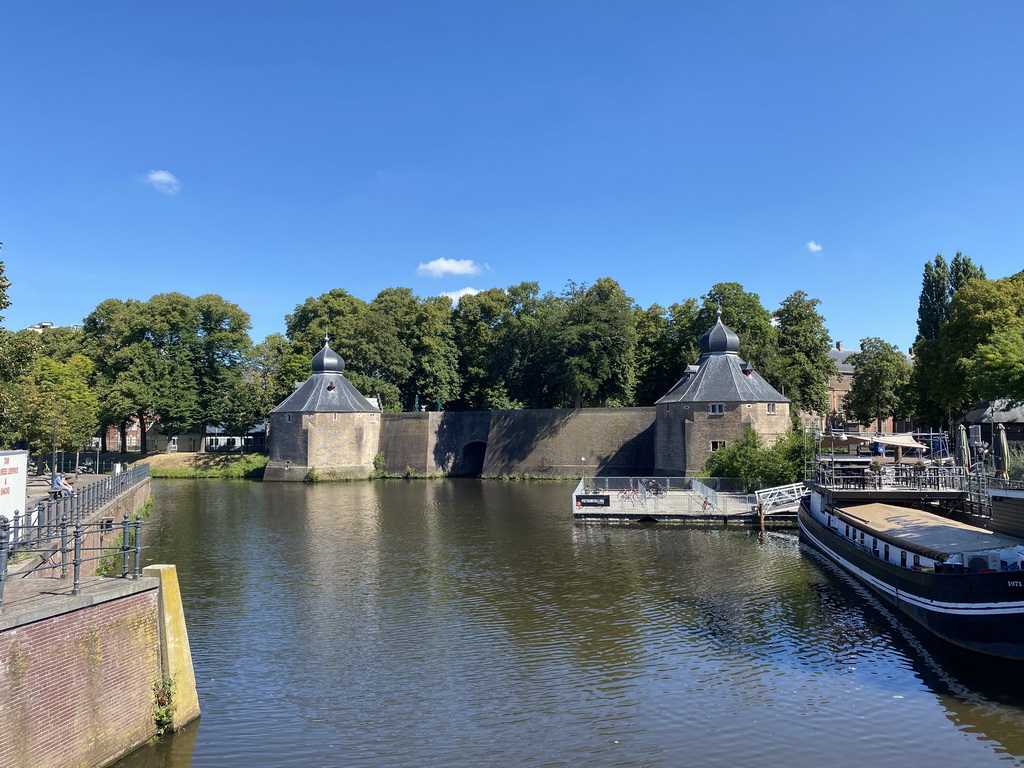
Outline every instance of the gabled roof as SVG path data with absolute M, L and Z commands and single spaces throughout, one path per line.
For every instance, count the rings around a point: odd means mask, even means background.
M 324 342 L 324 346 L 312 360 L 312 375 L 287 398 L 270 413 L 334 413 L 379 412 L 377 408 L 367 401 L 343 375 L 344 360 Z
M 1004 398 L 988 401 L 982 401 L 969 410 L 960 421 L 966 425 L 989 423 L 1024 423 L 1024 406 L 1009 408 L 1010 400 Z
M 745 361 L 738 356 L 739 342 L 738 336 L 721 322 L 721 311 L 719 311 L 716 323 L 700 340 L 701 358 L 696 366 L 688 366 L 684 375 L 656 404 L 686 402 L 771 402 L 788 403 L 788 399 L 769 384 Z

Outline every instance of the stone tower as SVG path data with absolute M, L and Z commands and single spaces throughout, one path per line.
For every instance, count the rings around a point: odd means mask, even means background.
M 264 480 L 306 480 L 313 470 L 319 479 L 351 479 L 368 477 L 373 470 L 373 459 L 378 450 L 382 415 L 378 408 L 365 399 L 344 376 L 344 360 L 330 348 L 325 339 L 324 346 L 312 359 L 312 375 L 270 413 L 270 460 L 264 475 Z
M 716 323 L 699 341 L 701 355 L 698 363 L 687 367 L 682 378 L 656 404 L 656 472 L 666 474 L 700 475 L 711 453 L 739 439 L 747 428 L 752 428 L 770 445 L 790 428 L 790 401 L 771 386 L 739 354 L 740 338 L 722 322 L 720 309 Z

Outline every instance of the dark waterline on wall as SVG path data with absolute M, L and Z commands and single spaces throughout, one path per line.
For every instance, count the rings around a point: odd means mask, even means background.
M 320 485 L 157 481 L 148 560 L 178 564 L 203 714 L 198 724 L 118 763 L 117 768 L 272 766 L 669 766 L 690 765 L 885 766 L 923 760 L 934 764 L 1004 765 L 1024 762 L 1024 672 L 1008 663 L 954 652 L 903 626 L 885 608 L 799 544 L 795 533 L 574 526 L 568 504 L 571 484 L 451 480 Z

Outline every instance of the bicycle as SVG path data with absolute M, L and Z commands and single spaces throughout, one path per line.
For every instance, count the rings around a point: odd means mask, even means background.
M 664 497 L 666 494 L 666 489 L 661 484 L 654 480 L 648 480 L 643 483 L 647 493 L 647 494 L 656 498 Z

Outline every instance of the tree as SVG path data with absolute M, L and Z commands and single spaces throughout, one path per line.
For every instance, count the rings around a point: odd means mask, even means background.
M 18 426 L 18 436 L 36 448 L 51 445 L 55 433 L 57 447 L 70 450 L 79 450 L 94 436 L 97 425 L 98 398 L 88 383 L 93 371 L 93 362 L 83 355 L 77 354 L 64 362 L 41 356 L 35 360 L 30 370 L 20 381 L 20 393 L 15 410 Z
M 963 401 L 970 398 L 959 382 L 950 391 L 947 373 L 959 357 L 958 351 L 942 340 L 943 330 L 953 317 L 953 304 L 956 294 L 973 280 L 984 279 L 984 270 L 958 251 L 951 264 L 947 265 L 941 254 L 937 254 L 934 260 L 925 264 L 918 310 L 918 334 L 914 346 L 915 365 L 912 380 L 912 389 L 916 401 L 914 410 L 919 420 L 936 425 L 946 425 L 963 407 Z
M 563 295 L 560 320 L 556 337 L 560 355 L 554 373 L 556 385 L 563 395 L 563 405 L 570 401 L 575 409 L 587 405 L 620 405 L 631 401 L 635 377 L 636 332 L 634 325 L 634 303 L 612 278 L 601 278 L 592 286 L 569 282 Z
M 370 396 L 379 396 L 383 410 L 396 411 L 402 409 L 403 391 L 411 375 L 412 352 L 400 337 L 396 317 L 405 316 L 399 309 L 403 303 L 400 289 L 389 289 L 373 311 L 369 305 L 342 289 L 334 289 L 316 298 L 309 298 L 286 318 L 286 336 L 296 344 L 294 353 L 304 356 L 307 361 L 322 347 L 325 338 L 329 337 L 331 346 L 346 362 L 345 375 L 358 390 Z
M 458 352 L 458 371 L 462 384 L 459 400 L 453 407 L 465 410 L 483 410 L 493 408 L 496 393 L 500 392 L 499 400 L 508 403 L 506 377 L 495 362 L 503 325 L 507 322 L 512 309 L 512 302 L 507 292 L 501 289 L 493 288 L 474 294 L 468 294 L 461 297 L 454 311 L 452 321 L 455 346 Z
M 11 285 L 9 280 L 5 275 L 5 266 L 3 261 L 0 261 L 0 312 L 6 310 L 11 304 L 8 295 Z M 0 315 L 0 322 L 4 320 L 4 315 Z
M 991 363 L 1003 366 L 1012 362 L 1010 338 L 1002 335 L 1011 332 L 1024 319 L 1024 277 L 1015 276 L 994 281 L 975 278 L 956 291 L 950 304 L 950 318 L 941 328 L 939 338 L 934 341 L 923 341 L 918 346 L 914 380 L 920 416 L 945 424 L 959 417 L 964 410 L 972 406 L 982 397 L 979 387 L 979 373 L 985 373 L 987 392 L 1005 378 L 1007 370 L 987 372 L 983 363 L 985 357 L 992 355 Z
M 917 340 L 937 340 L 941 325 L 949 320 L 950 278 L 948 265 L 941 254 L 937 254 L 933 262 L 925 263 L 920 296 L 917 322 L 918 330 Z
M 1017 407 L 1024 403 L 1024 321 L 1019 321 L 993 336 L 989 342 L 979 345 L 975 359 L 978 391 L 981 397 L 992 400 L 1003 398 L 1009 399 L 1011 407 Z
M 515 407 L 519 404 L 528 404 L 532 408 L 560 405 L 554 396 L 555 383 L 553 373 L 560 350 L 557 337 L 560 321 L 561 301 L 550 292 L 540 296 L 538 283 L 524 282 L 507 288 L 510 309 L 501 326 L 495 346 L 495 354 L 491 361 L 491 380 L 504 382 L 504 387 L 499 387 L 489 395 L 493 404 L 498 396 L 511 402 L 501 407 Z
M 829 408 L 828 387 L 829 379 L 838 372 L 829 352 L 831 341 L 822 316 L 817 311 L 820 300 L 809 298 L 804 291 L 796 291 L 784 300 L 773 316 L 777 324 L 779 366 L 778 381 L 784 388 L 784 393 L 793 403 L 795 412 L 799 410 L 825 413 Z
M 855 369 L 850 391 L 844 404 L 847 415 L 854 420 L 864 424 L 876 419 L 878 431 L 882 431 L 883 420 L 888 417 L 899 418 L 909 414 L 909 389 L 911 366 L 905 355 L 895 347 L 876 337 L 862 339 L 860 346 L 861 351 L 853 354 L 849 359 Z
M 796 482 L 801 478 L 806 458 L 813 453 L 813 447 L 808 444 L 803 433 L 792 429 L 770 447 L 765 447 L 763 440 L 753 429 L 746 429 L 739 440 L 711 454 L 705 466 L 705 473 L 711 477 L 733 477 L 742 479 L 747 493 L 752 492 L 764 487 L 771 487 Z
M 779 384 L 778 333 L 772 324 L 772 315 L 762 306 L 758 294 L 745 291 L 739 283 L 720 283 L 713 286 L 703 298 L 703 304 L 696 320 L 703 334 L 715 325 L 717 311 L 721 308 L 723 323 L 734 331 L 740 338 L 740 356 L 747 360 L 770 384 Z

